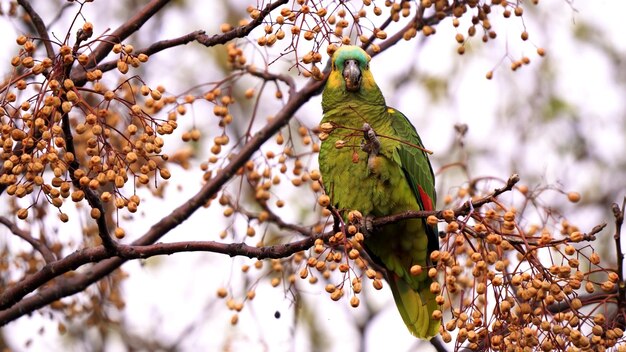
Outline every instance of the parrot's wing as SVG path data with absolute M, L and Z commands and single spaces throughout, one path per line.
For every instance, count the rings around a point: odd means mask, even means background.
M 419 148 L 424 148 L 421 140 L 415 128 L 410 122 L 405 115 L 390 107 L 388 111 L 392 126 L 397 136 L 401 141 L 394 154 L 394 159 L 401 167 L 416 199 L 420 207 L 420 210 L 435 210 L 436 200 L 436 195 L 434 183 L 434 174 L 427 153 Z M 439 249 L 439 243 L 436 226 L 429 226 L 425 224 L 428 237 L 428 247 L 429 253 Z

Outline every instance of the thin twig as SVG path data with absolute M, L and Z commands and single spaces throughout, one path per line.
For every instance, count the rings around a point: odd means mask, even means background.
M 612 208 L 613 214 L 615 218 L 615 225 L 616 227 L 614 236 L 615 246 L 617 254 L 617 264 L 618 268 L 617 273 L 619 278 L 618 285 L 618 295 L 619 307 L 624 307 L 626 304 L 626 291 L 624 279 L 623 275 L 624 255 L 621 245 L 621 228 L 623 224 L 624 220 L 624 210 L 626 206 L 626 196 L 623 201 L 621 209 L 617 203 L 613 203 Z
M 274 225 L 281 229 L 291 231 L 302 235 L 306 237 L 312 237 L 315 235 L 310 228 L 296 224 L 286 222 L 279 216 L 268 207 L 267 204 L 260 204 L 261 208 L 266 212 L 268 217 L 265 221 Z M 250 219 L 259 219 L 259 215 L 255 214 L 240 207 L 237 207 L 237 212 L 239 212 L 245 216 Z M 237 205 L 230 205 L 235 207 Z
M 590 294 L 586 294 L 577 296 L 581 301 L 583 306 L 588 306 L 595 303 L 603 301 L 610 301 L 614 302 L 616 296 L 617 290 L 614 290 L 606 292 L 597 292 Z M 576 310 L 572 306 L 570 301 L 565 300 L 547 306 L 547 310 L 552 314 L 556 314 L 562 312 L 572 311 Z
M 255 70 L 249 67 L 247 72 L 253 76 L 261 78 L 267 81 L 281 81 L 286 84 L 289 88 L 289 95 L 293 95 L 296 90 L 296 86 L 293 78 L 287 75 L 282 74 L 278 74 L 272 73 L 266 70 L 262 71 Z

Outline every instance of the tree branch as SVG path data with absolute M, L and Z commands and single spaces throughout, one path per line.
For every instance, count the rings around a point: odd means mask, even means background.
M 104 41 L 94 49 L 89 56 L 87 69 L 92 68 L 108 55 L 111 51 L 114 45 L 122 41 L 138 30 L 153 16 L 171 0 L 152 0 L 128 20 L 109 35 L 113 39 L 108 41 Z
M 46 26 L 42 19 L 39 15 L 34 9 L 28 0 L 17 0 L 17 3 L 24 8 L 35 28 L 45 47 L 48 58 L 52 59 L 56 56 L 53 48 L 51 42 Z
M 181 45 L 185 45 L 193 41 L 197 40 L 198 37 L 206 33 L 200 29 L 177 38 L 169 39 L 158 41 L 150 45 L 149 47 L 138 50 L 135 54 L 142 54 L 151 55 L 167 49 Z M 71 78 L 74 82 L 76 86 L 83 86 L 86 82 L 86 70 L 76 71 L 75 69 Z M 117 60 L 111 60 L 98 65 L 93 69 L 98 69 L 104 72 L 117 68 Z
M 275 74 L 270 72 L 266 70 L 262 71 L 256 70 L 251 66 L 247 66 L 248 73 L 255 77 L 261 78 L 267 81 L 281 81 L 286 84 L 289 88 L 289 94 L 291 95 L 295 94 L 296 90 L 296 86 L 294 80 L 290 76 L 282 74 Z
M 98 264 L 84 275 L 67 279 L 63 282 L 42 291 L 36 295 L 25 298 L 23 297 L 47 281 L 50 274 L 61 274 L 78 268 L 87 263 L 100 261 L 112 255 L 102 246 L 78 251 L 63 259 L 48 265 L 38 272 L 5 291 L 0 298 L 0 308 L 4 309 L 0 314 L 0 326 L 50 303 L 55 300 L 85 289 L 88 285 L 104 276 L 127 260 L 152 257 L 152 256 L 196 251 L 220 253 L 231 256 L 243 256 L 260 259 L 273 258 L 284 258 L 312 247 L 317 239 L 326 239 L 333 235 L 332 231 L 285 244 L 261 247 L 250 246 L 244 243 L 222 243 L 214 241 L 199 241 L 168 243 L 159 243 L 145 246 L 141 245 L 121 245 L 117 248 L 119 256 Z M 19 302 L 15 305 L 10 306 L 11 302 Z
M 0 297 L 0 322 L 0 326 L 48 304 L 57 299 L 82 291 L 90 284 L 107 275 L 128 260 L 182 252 L 200 251 L 220 253 L 232 256 L 244 256 L 261 259 L 272 258 L 283 258 L 312 247 L 317 239 L 326 240 L 333 235 L 333 231 L 308 237 L 301 240 L 284 244 L 262 247 L 255 247 L 242 243 L 223 243 L 212 241 L 199 241 L 151 244 L 185 220 L 206 201 L 204 197 L 210 198 L 230 178 L 229 173 L 234 172 L 246 162 L 255 148 L 250 144 L 253 140 L 260 144 L 260 130 L 243 149 L 247 152 L 240 153 L 224 170 L 202 188 L 194 197 L 157 223 L 143 236 L 129 245 L 116 245 L 116 257 L 103 246 L 78 251 L 65 258 L 46 266 L 35 274 L 24 279 L 8 289 Z M 464 215 L 471 209 L 488 203 L 501 194 L 512 189 L 519 179 L 518 175 L 512 175 L 505 186 L 497 189 L 489 195 L 471 203 L 463 205 L 454 210 L 457 216 Z M 100 262 L 83 275 L 69 279 L 52 287 L 41 290 L 38 294 L 31 297 L 23 297 L 48 281 L 69 271 L 74 270 L 86 264 Z M 441 211 L 420 212 L 409 212 L 378 218 L 372 221 L 378 226 L 410 218 L 422 218 L 431 215 L 441 215 Z M 302 91 L 315 91 L 319 82 L 311 81 Z M 277 119 L 263 129 L 278 128 L 279 123 Z M 279 115 L 278 119 L 286 119 L 285 115 Z M 298 94 L 299 99 L 305 99 L 302 95 Z
M 261 12 L 260 16 L 246 25 L 239 26 L 223 34 L 216 34 L 210 37 L 202 30 L 198 30 L 177 38 L 164 40 L 156 42 L 146 48 L 138 50 L 137 54 L 143 53 L 149 55 L 180 45 L 185 45 L 193 41 L 197 42 L 208 47 L 224 44 L 236 38 L 246 37 L 252 30 L 261 24 L 265 16 L 281 5 L 288 3 L 288 0 L 280 0 L 273 3 L 268 4 Z M 98 64 L 110 51 L 115 43 L 121 42 L 133 32 L 127 33 L 132 26 L 131 25 L 140 14 L 130 19 L 110 35 L 115 38 L 114 42 L 104 42 L 93 51 L 89 58 L 90 65 L 80 72 L 76 72 L 71 76 L 76 86 L 83 86 L 86 82 L 86 71 L 95 68 L 105 72 L 116 68 L 117 60 L 112 60 L 102 64 Z M 157 5 L 148 4 L 140 13 L 145 13 L 144 17 L 148 15 L 151 16 L 155 13 L 152 12 Z M 137 30 L 149 17 L 143 18 L 142 16 L 141 21 L 134 30 Z M 168 1 L 152 1 L 155 2 L 162 2 L 161 7 Z
M 509 177 L 504 187 L 496 188 L 493 192 L 486 196 L 474 201 L 469 201 L 454 209 L 454 216 L 456 217 L 466 215 L 483 205 L 491 202 L 500 195 L 511 190 L 519 180 L 519 175 L 514 174 Z M 401 213 L 377 218 L 373 220 L 373 226 L 380 226 L 391 223 L 394 223 L 402 220 L 414 218 L 425 218 L 432 215 L 442 219 L 444 210 L 437 211 L 408 211 Z
M 103 247 L 98 247 L 77 252 L 51 265 L 47 265 L 38 272 L 25 278 L 0 294 L 0 315 L 0 326 L 10 321 L 44 306 L 62 297 L 74 294 L 83 290 L 92 283 L 109 274 L 123 264 L 128 259 L 103 254 Z M 303 88 L 290 97 L 286 104 L 278 113 L 273 120 L 255 134 L 236 156 L 232 158 L 231 162 L 202 187 L 199 192 L 151 227 L 142 237 L 132 243 L 132 246 L 145 246 L 153 243 L 186 220 L 198 209 L 204 205 L 245 163 L 259 148 L 266 141 L 288 123 L 297 110 L 315 94 L 325 82 L 310 80 Z M 51 286 L 40 290 L 37 295 L 23 299 L 28 294 L 48 281 L 70 270 L 74 270 L 84 264 L 104 260 L 95 265 L 82 276 L 69 279 L 62 285 Z
M 27 242 L 36 250 L 41 254 L 47 264 L 54 262 L 56 259 L 55 255 L 52 252 L 45 244 L 38 240 L 32 237 L 28 232 L 21 229 L 14 223 L 4 216 L 0 216 L 0 223 L 4 225 L 15 235 L 21 238 Z
M 249 23 L 243 26 L 238 26 L 227 32 L 222 34 L 216 34 L 210 37 L 207 35 L 201 35 L 197 40 L 199 43 L 209 47 L 220 44 L 224 44 L 236 38 L 246 37 L 253 29 L 260 25 L 269 13 L 280 6 L 288 3 L 288 0 L 279 0 L 268 4 L 260 13 L 260 15 Z
M 146 258 L 158 255 L 168 255 L 183 252 L 211 252 L 225 254 L 232 257 L 237 256 L 243 256 L 251 258 L 264 259 L 275 259 L 288 257 L 296 253 L 307 249 L 313 246 L 314 242 L 319 238 L 323 239 L 332 236 L 332 233 L 327 233 L 311 237 L 307 237 L 301 240 L 278 245 L 267 246 L 261 247 L 251 246 L 244 243 L 224 243 L 213 241 L 197 241 L 166 243 L 158 243 L 146 246 L 120 246 L 119 256 L 127 260 L 134 259 Z
M 436 336 L 429 340 L 430 344 L 435 348 L 437 352 L 448 352 L 444 343 L 439 336 Z
M 106 222 L 105 210 L 99 197 L 98 194 L 87 186 L 82 186 L 74 173 L 74 172 L 81 167 L 75 157 L 69 164 L 69 175 L 75 188 L 82 190 L 85 195 L 85 198 L 92 209 L 99 209 L 100 215 L 96 220 L 99 236 L 105 248 L 113 253 L 115 253 L 117 249 L 117 243 L 112 238 Z M 67 152 L 76 155 L 73 139 L 73 135 L 71 130 L 68 113 L 63 113 L 62 120 L 63 139 L 64 137 Z
M 116 251 L 121 256 L 116 256 L 101 246 L 80 250 L 56 262 L 47 265 L 38 272 L 23 279 L 0 294 L 0 326 L 47 305 L 56 300 L 80 292 L 121 266 L 126 260 L 161 254 L 171 254 L 177 251 L 208 250 L 231 255 L 242 255 L 263 258 L 283 257 L 310 247 L 319 238 L 325 239 L 333 233 L 322 234 L 287 244 L 262 248 L 250 247 L 243 244 L 225 244 L 217 242 L 204 242 L 161 244 L 151 245 L 186 220 L 218 192 L 266 141 L 288 123 L 298 109 L 312 97 L 320 93 L 328 76 L 329 66 L 326 67 L 323 81 L 309 80 L 307 84 L 299 90 L 291 89 L 295 86 L 290 84 L 290 91 L 293 91 L 286 103 L 270 122 L 258 131 L 254 135 L 229 162 L 226 166 L 211 179 L 193 196 L 151 227 L 146 233 L 129 245 L 117 245 Z M 237 37 L 246 35 L 262 22 L 262 18 L 277 7 L 289 1 L 281 0 L 270 4 L 262 12 L 260 17 L 247 25 L 221 35 L 215 35 L 201 42 L 207 46 L 222 44 Z M 154 0 L 139 13 L 113 33 L 118 41 L 123 39 L 135 31 L 152 15 L 154 10 L 163 6 L 167 1 Z M 42 288 L 45 283 L 85 264 L 99 262 L 81 274 Z M 106 56 L 112 47 L 113 43 L 103 43 L 92 52 L 90 61 L 95 65 Z M 397 219 L 425 216 L 419 211 Z M 458 212 L 469 211 L 470 205 L 460 206 Z M 393 221 L 393 218 L 387 219 L 383 218 L 378 225 Z M 482 201 L 476 201 L 476 206 L 489 202 L 491 198 Z M 37 295 L 25 296 L 39 288 Z M 384 45 L 379 53 L 391 46 Z M 497 190 L 491 197 L 497 196 Z
M 19 301 L 24 297 L 49 281 L 70 271 L 78 269 L 81 266 L 90 262 L 96 262 L 110 257 L 110 253 L 105 250 L 103 246 L 85 249 L 77 251 L 60 260 L 48 264 L 34 274 L 30 275 L 13 285 L 6 288 L 0 296 L 0 309 L 4 309 L 0 313 L 0 326 L 11 320 L 1 323 L 5 320 L 3 318 L 7 308 L 19 308 L 25 300 Z M 48 304 L 56 299 L 52 299 Z
M 621 209 L 617 203 L 613 203 L 612 208 L 613 213 L 615 218 L 615 225 L 616 227 L 614 236 L 615 246 L 617 254 L 617 264 L 618 268 L 617 273 L 619 278 L 618 285 L 618 300 L 620 309 L 626 309 L 624 306 L 626 303 L 626 290 L 623 273 L 624 257 L 624 253 L 621 246 L 621 230 L 624 220 L 624 210 L 626 206 L 626 196 L 623 201 Z

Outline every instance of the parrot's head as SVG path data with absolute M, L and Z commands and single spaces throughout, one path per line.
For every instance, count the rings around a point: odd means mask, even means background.
M 362 49 L 357 46 L 342 46 L 335 51 L 331 59 L 331 70 L 322 97 L 322 107 L 324 112 L 350 104 L 358 99 L 360 105 L 365 105 L 385 107 L 385 100 L 380 90 L 375 81 L 369 65 L 371 57 Z
M 357 92 L 362 88 L 366 89 L 375 84 L 369 68 L 370 56 L 364 50 L 357 46 L 342 46 L 333 53 L 331 71 L 328 84 L 338 87 L 344 87 L 349 92 Z

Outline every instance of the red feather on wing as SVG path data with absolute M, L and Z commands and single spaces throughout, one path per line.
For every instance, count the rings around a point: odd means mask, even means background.
M 432 201 L 428 194 L 424 191 L 422 187 L 418 185 L 418 189 L 423 206 L 425 211 L 431 211 L 433 210 L 433 206 Z

